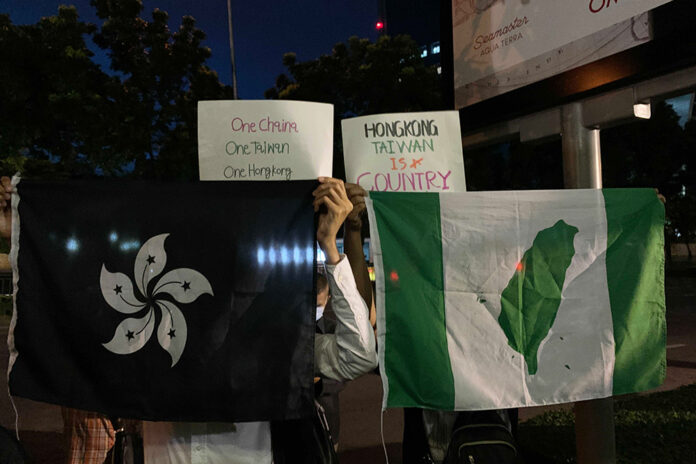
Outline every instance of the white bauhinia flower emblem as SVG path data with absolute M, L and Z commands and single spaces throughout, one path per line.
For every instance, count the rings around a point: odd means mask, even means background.
M 118 325 L 111 341 L 102 345 L 115 354 L 131 354 L 141 349 L 150 339 L 155 327 L 155 308 L 159 309 L 161 317 L 157 332 L 157 338 L 161 346 L 171 355 L 172 367 L 177 363 L 185 347 L 187 335 L 187 325 L 183 314 L 176 304 L 168 298 L 163 298 L 166 294 L 176 302 L 185 304 L 193 302 L 202 294 L 214 295 L 210 283 L 201 273 L 192 269 L 184 268 L 171 270 L 155 281 L 165 268 L 167 257 L 164 248 L 164 242 L 169 234 L 162 234 L 153 237 L 143 244 L 137 255 L 134 268 L 134 279 L 140 294 L 136 293 L 129 277 L 122 273 L 111 273 L 102 265 L 100 280 L 101 291 L 107 303 L 116 310 L 124 314 L 145 313 L 142 317 L 127 318 Z

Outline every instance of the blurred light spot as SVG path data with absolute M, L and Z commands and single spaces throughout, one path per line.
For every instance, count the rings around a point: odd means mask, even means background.
M 263 265 L 265 263 L 266 257 L 266 253 L 262 246 L 257 249 L 257 261 L 259 265 Z
M 78 251 L 80 247 L 79 241 L 77 239 L 73 238 L 69 238 L 66 243 L 66 250 L 73 253 Z
M 290 255 L 289 250 L 285 247 L 281 247 L 280 252 L 280 260 L 282 264 L 289 264 L 290 262 Z
M 293 262 L 296 264 L 302 264 L 303 262 L 302 254 L 300 249 L 296 244 L 293 249 Z
M 140 243 L 136 240 L 132 240 L 128 241 L 124 241 L 119 244 L 119 249 L 124 252 L 126 252 L 137 249 L 140 247 Z
M 272 248 L 269 248 L 268 255 L 269 262 L 272 264 L 276 264 L 277 260 L 277 257 L 276 250 Z
M 112 242 L 112 243 L 117 241 L 118 239 L 118 234 L 115 232 L 111 232 L 109 235 L 109 241 Z
M 305 252 L 305 259 L 308 263 L 313 262 L 313 251 L 312 247 L 306 247 Z
M 390 280 L 393 282 L 398 282 L 399 278 L 399 276 L 396 270 L 392 270 L 390 274 Z
M 326 260 L 325 254 L 324 254 L 323 250 L 322 250 L 318 248 L 317 251 L 317 262 L 324 263 Z

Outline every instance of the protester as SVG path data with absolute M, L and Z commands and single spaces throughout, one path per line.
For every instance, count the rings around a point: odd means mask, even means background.
M 342 181 L 330 178 L 319 178 L 320 185 L 314 192 L 314 209 L 319 212 L 317 231 L 317 240 L 326 257 L 326 272 L 332 297 L 332 307 L 337 319 L 335 334 L 317 334 L 315 340 L 315 372 L 321 377 L 339 381 L 350 380 L 374 369 L 376 365 L 375 341 L 369 321 L 369 312 L 357 288 L 348 259 L 339 253 L 336 244 L 336 234 L 353 208 Z M 195 463 L 271 463 L 273 459 L 271 449 L 270 424 L 265 422 L 239 423 L 235 424 L 146 422 L 143 427 L 146 464 Z
M 317 240 L 326 257 L 326 273 L 331 291 L 334 311 L 337 318 L 336 333 L 332 335 L 317 335 L 315 342 L 315 369 L 319 376 L 345 382 L 375 368 L 376 364 L 375 344 L 367 307 L 359 293 L 347 258 L 339 254 L 336 244 L 336 234 L 353 208 L 342 181 L 330 178 L 319 178 L 320 185 L 314 192 L 314 208 L 319 214 L 317 230 Z M 225 424 L 146 422 L 144 426 L 145 461 L 152 464 L 201 462 L 210 463 L 272 463 L 269 423 L 251 423 Z M 12 228 L 10 204 L 12 188 L 10 179 L 4 176 L 0 180 L 0 235 L 10 238 Z M 90 426 L 76 425 L 76 421 L 95 420 L 94 425 L 111 426 L 110 422 L 97 415 L 74 414 L 75 410 L 66 409 L 66 429 L 68 433 L 90 429 Z
M 367 192 L 361 187 L 355 184 L 345 183 L 346 194 L 353 205 L 353 209 L 347 217 L 344 224 L 344 251 L 349 262 L 359 291 L 363 299 L 370 308 L 370 324 L 375 327 L 376 316 L 372 288 L 363 251 L 363 219 L 366 214 L 365 199 Z M 347 383 L 329 379 L 322 379 L 320 391 L 317 401 L 323 406 L 336 451 L 339 447 L 340 425 L 340 409 L 339 394 L 345 387 Z M 328 282 L 323 274 L 317 274 L 317 333 L 326 334 L 334 333 L 336 325 L 336 318 L 331 306 Z
M 61 407 L 64 426 L 63 433 L 67 448 L 66 464 L 101 464 L 105 462 L 108 453 L 114 445 L 115 439 L 115 431 L 110 420 L 102 414 L 65 407 Z
M 323 379 L 315 378 L 315 394 L 317 402 L 323 407 L 334 448 L 337 452 L 339 447 L 340 425 L 340 410 L 339 393 L 346 387 L 346 382 L 329 379 Z M 335 333 L 336 323 L 336 317 L 331 307 L 328 281 L 323 274 L 317 272 L 316 277 L 317 298 L 316 329 L 316 334 L 330 334 Z
M 315 393 L 317 402 L 323 407 L 326 417 L 331 437 L 335 450 L 338 451 L 340 428 L 340 412 L 339 393 L 345 388 L 346 382 L 328 379 L 322 379 L 315 383 Z M 336 321 L 336 317 L 331 307 L 328 281 L 322 273 L 316 273 L 316 280 L 317 297 L 316 330 L 316 334 L 330 334 L 335 333 Z

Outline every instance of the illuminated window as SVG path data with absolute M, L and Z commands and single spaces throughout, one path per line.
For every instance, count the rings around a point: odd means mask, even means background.
M 420 57 L 423 58 L 427 57 L 428 55 L 428 51 L 426 47 L 424 46 L 425 47 L 421 47 L 421 52 Z
M 431 54 L 439 54 L 440 52 L 440 44 L 439 42 L 435 42 L 431 44 Z

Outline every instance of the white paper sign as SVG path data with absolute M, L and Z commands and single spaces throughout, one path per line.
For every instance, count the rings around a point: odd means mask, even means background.
M 542 0 L 506 2 L 502 0 L 486 0 L 474 2 L 467 0 L 454 0 L 452 4 L 453 16 L 454 78 L 456 90 L 466 89 L 467 97 L 458 96 L 458 107 L 519 87 L 519 81 L 533 82 L 548 76 L 549 69 L 561 72 L 572 67 L 573 62 L 587 61 L 587 57 L 597 53 L 597 59 L 606 55 L 607 44 L 620 51 L 636 43 L 623 37 L 619 41 L 624 47 L 616 47 L 618 37 L 636 27 L 640 28 L 640 24 L 623 24 L 615 29 L 608 29 L 671 0 Z M 559 48 L 604 30 L 606 34 L 597 37 L 577 49 Z M 541 56 L 545 58 L 526 67 L 522 64 Z M 519 67 L 510 75 L 498 75 L 515 67 Z M 484 88 L 489 86 L 496 88 L 492 95 Z M 552 51 L 556 53 L 549 55 L 544 55 Z
M 466 190 L 458 111 L 431 112 L 381 114 L 342 120 L 343 148 L 347 181 L 358 184 L 367 190 L 417 192 L 454 192 Z
M 333 147 L 333 105 L 320 103 L 292 101 L 199 101 L 198 108 L 199 169 L 201 180 L 300 180 L 332 175 Z

